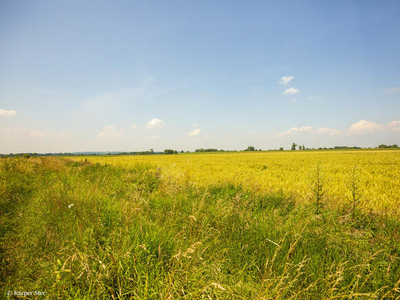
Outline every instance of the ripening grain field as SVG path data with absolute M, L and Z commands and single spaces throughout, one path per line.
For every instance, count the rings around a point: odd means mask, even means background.
M 281 192 L 287 197 L 293 197 L 297 201 L 306 202 L 313 201 L 313 186 L 315 179 L 315 171 L 319 165 L 325 181 L 324 190 L 326 190 L 327 205 L 345 205 L 352 200 L 352 190 L 348 185 L 354 175 L 358 184 L 359 206 L 365 209 L 384 214 L 400 214 L 400 150 L 393 151 L 311 151 L 230 153 L 187 154 L 173 155 L 135 156 L 93 157 L 86 158 L 93 162 L 124 166 L 128 168 L 137 164 L 146 164 L 159 171 L 163 180 L 171 181 L 175 185 L 190 184 L 200 187 L 207 187 L 213 185 L 230 183 L 236 186 L 241 186 L 256 193 L 274 193 Z
M 364 151 L 327 151 L 257 152 L 130 156 L 53 157 L 5 158 L 0 160 L 0 250 L 1 256 L 0 283 L 2 296 L 7 297 L 7 291 L 37 291 L 47 293 L 37 299 L 309 299 L 400 299 L 400 293 L 400 151 Z

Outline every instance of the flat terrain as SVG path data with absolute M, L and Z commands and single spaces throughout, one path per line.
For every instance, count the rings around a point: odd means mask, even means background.
M 7 296 L 7 291 L 46 292 L 42 298 L 110 299 L 197 299 L 201 298 L 224 299 L 395 299 L 400 297 L 400 224 L 399 220 L 400 164 L 400 151 L 287 151 L 273 152 L 158 155 L 140 156 L 5 158 L 0 160 L 0 240 L 1 266 L 0 283 L 2 295 Z
M 294 197 L 298 201 L 312 201 L 313 196 L 312 187 L 316 170 L 319 165 L 325 181 L 326 196 L 330 200 L 325 204 L 330 205 L 346 204 L 352 197 L 349 187 L 349 180 L 354 174 L 358 183 L 359 206 L 380 213 L 387 213 L 400 215 L 400 150 L 373 150 L 369 151 L 361 150 L 347 151 L 315 151 L 253 152 L 244 153 L 242 152 L 194 154 L 131 156 L 118 156 L 86 157 L 93 162 L 129 167 L 139 164 L 144 164 L 160 171 L 163 179 L 173 181 L 177 185 L 190 183 L 200 187 L 207 187 L 211 185 L 231 183 L 236 186 L 241 186 L 254 192 L 269 193 L 282 192 L 285 196 Z M 85 158 L 74 158 L 79 161 Z

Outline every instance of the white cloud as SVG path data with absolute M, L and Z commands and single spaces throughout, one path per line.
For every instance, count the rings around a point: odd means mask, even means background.
M 150 139 L 154 141 L 159 139 L 161 137 L 158 135 L 154 136 L 151 136 Z
M 310 96 L 309 98 L 308 96 L 308 101 L 312 101 L 316 98 L 314 96 Z
M 193 127 L 198 127 L 198 124 L 193 124 Z
M 276 137 L 287 136 L 285 135 L 290 135 L 297 132 L 302 132 L 311 131 L 312 129 L 312 127 L 303 127 L 299 128 L 295 127 L 292 127 L 291 129 L 281 133 L 276 134 Z
M 8 110 L 0 109 L 0 116 L 10 117 L 13 116 L 17 115 L 17 111 L 13 110 Z
M 326 128 L 322 127 L 317 130 L 318 133 L 329 134 L 332 136 L 337 136 L 341 135 L 341 131 L 337 130 L 338 129 Z
M 400 86 L 398 87 L 392 88 L 388 90 L 387 91 L 391 93 L 394 93 L 400 91 Z
M 164 127 L 164 122 L 162 120 L 155 118 L 153 118 L 148 124 L 147 122 L 146 128 L 149 129 L 156 128 L 160 128 Z
M 287 89 L 281 94 L 286 95 L 291 95 L 296 94 L 300 92 L 299 90 L 293 87 Z
M 372 122 L 364 120 L 362 120 L 358 122 L 351 125 L 349 129 L 349 132 L 354 134 L 371 133 L 375 131 L 380 130 L 381 126 L 377 123 Z
M 364 120 L 360 120 L 360 121 L 351 125 L 349 129 L 349 133 L 352 134 L 359 134 L 357 135 L 368 133 L 381 132 L 400 131 L 400 121 L 393 121 L 387 124 L 382 125 L 377 123 Z
M 131 128 L 134 129 L 136 129 L 138 125 L 135 123 L 136 124 L 132 124 Z
M 294 80 L 294 76 L 290 75 L 291 76 L 284 76 L 280 79 L 279 84 L 285 84 L 289 83 L 293 78 Z
M 198 136 L 200 133 L 200 129 L 197 128 L 195 129 L 187 135 L 191 136 Z
M 296 102 L 296 99 L 292 98 L 291 101 L 292 103 Z
M 119 138 L 122 134 L 124 130 L 125 129 L 122 129 L 118 131 L 116 127 L 112 126 L 106 126 L 104 130 L 97 135 L 100 138 Z

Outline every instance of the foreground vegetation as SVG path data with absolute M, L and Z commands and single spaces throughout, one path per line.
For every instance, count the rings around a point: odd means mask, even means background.
M 9 158 L 0 160 L 0 184 L 1 226 L 0 239 L 2 296 L 8 291 L 45 291 L 47 298 L 128 299 L 214 298 L 227 299 L 335 299 L 400 298 L 400 223 L 394 207 L 398 198 L 386 198 L 390 213 L 383 213 L 379 205 L 370 205 L 365 210 L 366 200 L 351 206 L 351 192 L 347 200 L 332 203 L 339 195 L 326 192 L 328 186 L 335 187 L 333 179 L 321 187 L 321 194 L 314 183 L 336 173 L 305 172 L 309 166 L 303 161 L 304 168 L 297 172 L 310 180 L 308 198 L 296 198 L 299 194 L 286 192 L 283 188 L 273 189 L 257 177 L 268 169 L 274 171 L 280 161 L 276 157 L 265 164 L 265 158 L 253 156 L 251 163 L 243 156 L 236 165 L 237 171 L 228 162 L 236 157 L 201 154 L 195 160 L 186 155 L 174 156 L 174 162 L 144 160 L 127 162 L 124 157 L 117 163 L 110 158 L 93 164 L 90 160 L 73 161 L 57 158 Z M 389 164 L 386 169 L 390 180 L 377 176 L 376 183 L 394 181 L 391 192 L 398 183 L 391 175 L 398 176 Z M 383 162 L 399 162 L 396 156 L 382 157 L 381 164 L 373 166 L 378 175 Z M 285 181 L 289 170 L 281 165 L 281 181 Z M 321 203 L 317 214 L 315 196 L 320 196 Z M 216 165 L 214 160 L 226 162 L 225 167 Z M 323 161 L 318 170 L 329 170 Z M 361 169 L 361 174 L 367 174 L 366 163 Z M 247 168 L 253 170 L 253 180 L 249 181 L 250 172 Z M 363 176 L 354 173 L 355 182 Z M 287 160 L 296 161 L 288 155 Z M 235 173 L 224 177 L 230 171 Z

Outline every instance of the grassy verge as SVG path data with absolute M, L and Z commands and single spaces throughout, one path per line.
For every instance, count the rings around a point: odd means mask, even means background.
M 314 205 L 297 204 L 295 199 L 287 199 L 280 195 L 265 195 L 248 191 L 228 183 L 198 189 L 189 183 L 177 187 L 163 178 L 162 171 L 145 165 L 138 165 L 128 168 L 71 162 L 56 158 L 13 158 L 0 161 L 0 186 L 1 224 L 0 239 L 2 296 L 8 291 L 45 291 L 47 298 L 108 299 L 164 299 L 175 298 L 266 299 L 393 298 L 400 297 L 400 222 L 394 219 L 358 212 L 353 219 L 351 212 L 341 208 L 326 210 L 316 216 Z

